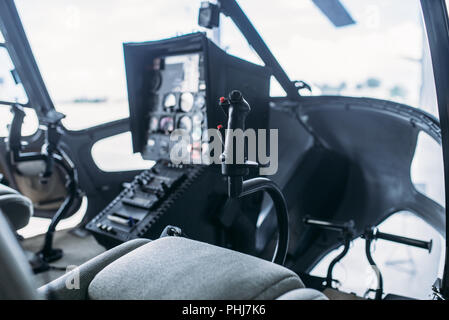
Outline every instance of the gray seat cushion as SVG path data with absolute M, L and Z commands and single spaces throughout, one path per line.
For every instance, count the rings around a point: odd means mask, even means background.
M 178 237 L 166 237 L 151 242 L 132 251 L 108 265 L 95 276 L 88 289 L 89 298 L 94 299 L 210 299 L 214 300 L 227 299 L 275 299 L 290 291 L 304 287 L 303 283 L 295 273 L 279 265 L 251 256 L 234 251 L 196 241 Z
M 75 269 L 66 274 L 39 288 L 38 293 L 42 296 L 49 299 L 68 300 L 83 300 L 87 298 L 88 287 L 95 275 L 106 266 L 115 260 L 141 246 L 148 243 L 151 240 L 145 239 L 136 239 L 124 243 L 109 250 L 91 259 Z
M 277 300 L 328 300 L 328 298 L 322 293 L 316 290 L 307 288 L 303 288 L 301 289 L 296 289 L 292 291 L 288 292 L 277 298 Z

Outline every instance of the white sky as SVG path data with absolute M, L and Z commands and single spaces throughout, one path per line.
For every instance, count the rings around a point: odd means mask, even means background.
M 241 5 L 292 79 L 300 79 L 318 86 L 325 84 L 336 86 L 345 81 L 349 88 L 342 94 L 371 96 L 390 99 L 389 90 L 396 85 L 404 87 L 407 92 L 406 98 L 398 101 L 418 105 L 421 80 L 421 68 L 419 63 L 409 60 L 421 58 L 422 33 L 418 0 L 378 0 L 374 1 L 346 0 L 342 2 L 358 23 L 344 28 L 335 28 L 310 0 L 279 0 L 275 2 L 268 0 L 240 0 Z M 81 0 L 17 0 L 16 3 L 35 55 L 52 96 L 57 103 L 80 97 L 107 97 L 111 99 L 123 99 L 126 104 L 126 84 L 122 48 L 122 42 L 155 40 L 198 30 L 197 21 L 198 0 L 180 0 L 174 1 L 154 0 L 150 1 L 142 0 L 99 0 L 95 1 Z M 227 19 L 222 19 L 222 46 L 228 48 L 230 52 L 253 61 L 259 61 L 241 36 Z M 381 88 L 375 90 L 355 91 L 354 86 L 370 77 L 379 78 L 382 82 Z

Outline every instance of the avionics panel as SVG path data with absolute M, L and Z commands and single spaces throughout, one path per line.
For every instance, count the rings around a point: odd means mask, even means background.
M 218 124 L 226 125 L 226 119 L 217 102 L 220 96 L 224 96 L 234 89 L 241 90 L 253 108 L 247 122 L 247 128 L 268 128 L 268 103 L 270 72 L 267 68 L 253 64 L 230 55 L 213 44 L 202 32 L 169 39 L 151 42 L 124 44 L 125 62 L 127 78 L 131 128 L 133 140 L 133 150 L 142 154 L 143 158 L 153 160 L 170 159 L 170 150 L 177 141 L 170 141 L 170 134 L 176 129 L 183 129 L 190 135 L 189 156 L 193 163 L 200 158 L 202 152 L 208 152 L 208 143 L 207 128 L 216 128 Z
M 148 127 L 145 137 L 146 143 L 143 147 L 142 153 L 145 159 L 168 159 L 171 147 L 170 134 L 176 129 L 182 129 L 190 135 L 191 146 L 189 150 L 191 160 L 197 160 L 201 155 L 201 149 L 202 143 L 207 143 L 207 138 L 206 87 L 204 76 L 204 57 L 202 53 L 156 57 L 153 61 L 153 69 L 158 72 L 153 73 L 155 84 L 159 88 L 152 93 L 153 96 L 148 106 L 148 114 L 149 120 Z

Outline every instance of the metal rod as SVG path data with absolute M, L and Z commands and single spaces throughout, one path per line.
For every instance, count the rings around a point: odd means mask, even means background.
M 314 219 L 312 218 L 307 217 L 302 221 L 306 224 L 311 225 L 325 229 L 336 231 L 344 231 L 351 227 L 353 227 L 353 225 L 333 223 L 328 221 Z
M 326 286 L 332 288 L 332 284 L 333 276 L 332 278 L 333 269 L 338 262 L 344 257 L 345 257 L 348 252 L 350 247 L 351 239 L 350 237 L 345 237 L 344 242 L 344 247 L 342 252 L 336 257 L 332 260 L 328 268 L 326 280 Z
M 230 17 L 246 39 L 260 57 L 267 67 L 270 67 L 274 76 L 285 91 L 290 99 L 297 100 L 300 96 L 298 89 L 288 76 L 268 47 L 251 22 L 235 0 L 220 0 L 221 11 L 226 15 Z
M 374 234 L 374 238 L 379 239 L 381 239 L 412 246 L 421 248 L 426 249 L 430 252 L 431 252 L 432 246 L 432 240 L 428 241 L 424 241 L 405 237 L 386 233 L 381 232 L 378 231 Z
M 6 105 L 8 106 L 19 105 L 23 107 L 26 105 L 21 103 L 16 102 L 12 102 L 0 100 L 0 105 Z
M 378 281 L 378 286 L 376 290 L 375 291 L 375 300 L 380 300 L 382 299 L 383 289 L 383 278 L 381 273 L 375 262 L 372 257 L 371 252 L 371 244 L 373 239 L 369 236 L 368 236 L 364 239 L 366 239 L 365 246 L 365 250 L 366 256 L 368 261 L 375 273 Z
M 421 5 L 431 54 L 435 83 L 439 114 L 442 138 L 442 145 L 444 165 L 445 189 L 445 198 L 446 203 L 445 207 L 446 217 L 446 245 L 445 264 L 442 281 L 441 293 L 443 297 L 449 298 L 449 256 L 448 252 L 449 246 L 449 239 L 447 236 L 449 233 L 449 207 L 449 111 L 449 94 L 449 25 L 447 8 L 444 0 L 434 0 L 436 1 L 421 0 Z

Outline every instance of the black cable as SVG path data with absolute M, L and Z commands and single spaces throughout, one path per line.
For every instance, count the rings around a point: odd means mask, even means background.
M 259 177 L 243 181 L 242 191 L 239 197 L 241 197 L 260 191 L 266 191 L 272 199 L 275 207 L 278 227 L 278 236 L 276 248 L 273 257 L 272 262 L 282 265 L 284 264 L 287 254 L 289 242 L 289 225 L 288 210 L 286 202 L 281 190 L 279 188 L 272 180 L 264 177 Z

